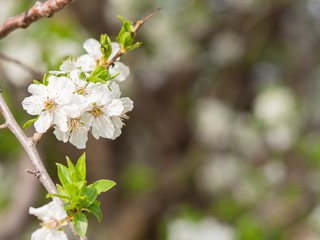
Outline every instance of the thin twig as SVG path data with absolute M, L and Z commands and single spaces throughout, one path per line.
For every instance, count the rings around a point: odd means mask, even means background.
M 3 60 L 9 61 L 13 63 L 14 63 L 22 68 L 27 71 L 31 73 L 35 79 L 41 80 L 42 78 L 42 74 L 41 74 L 32 68 L 21 62 L 5 55 L 1 53 L 0 54 L 0 58 L 5 59 Z
M 138 20 L 133 28 L 132 33 L 133 31 L 133 33 L 135 37 L 140 27 L 149 19 L 155 14 L 163 8 L 161 7 L 157 9 L 150 14 L 148 16 L 141 20 Z M 116 54 L 111 60 L 107 61 L 106 62 L 103 66 L 106 70 L 107 69 L 120 57 L 125 54 L 126 54 L 126 50 L 124 50 L 120 48 Z
M 161 7 L 157 9 L 151 13 L 146 17 L 144 19 L 140 20 L 137 21 L 133 30 L 131 31 L 135 34 L 133 35 L 136 36 L 137 32 L 142 25 L 155 14 L 163 8 Z
M 26 11 L 26 12 L 14 17 L 9 18 L 1 27 L 0 25 L 0 39 L 4 37 L 14 30 L 18 28 L 26 28 L 32 23 L 43 17 L 50 17 L 55 13 L 62 9 L 63 8 L 67 5 L 74 1 L 75 0 L 49 0 L 43 3 L 37 1 L 35 4 L 32 8 Z
M 8 129 L 7 124 L 1 124 L 0 126 L 0 130 L 3 129 L 7 129 L 7 127 Z

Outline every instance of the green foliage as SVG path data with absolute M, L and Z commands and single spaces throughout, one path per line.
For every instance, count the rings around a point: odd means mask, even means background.
M 100 38 L 101 47 L 101 51 L 103 54 L 105 60 L 107 60 L 111 54 L 112 50 L 111 41 L 107 34 L 102 34 Z
M 85 236 L 87 230 L 88 222 L 86 217 L 88 213 L 92 213 L 96 216 L 99 221 L 101 221 L 102 215 L 100 207 L 100 202 L 96 200 L 96 199 L 100 193 L 107 191 L 115 185 L 115 182 L 108 180 L 103 179 L 95 182 L 87 186 L 86 175 L 86 164 L 85 160 L 86 158 L 85 153 L 78 159 L 78 161 L 76 165 L 73 164 L 71 160 L 67 157 L 67 167 L 61 164 L 57 163 L 58 172 L 58 176 L 62 185 L 57 184 L 57 187 L 59 194 L 48 194 L 47 197 L 55 196 L 59 197 L 65 201 L 65 208 L 67 212 L 68 216 L 73 216 L 72 222 L 78 235 L 82 237 Z
M 36 117 L 36 118 L 29 120 L 23 125 L 23 129 L 25 129 L 31 126 L 34 122 L 38 120 L 39 116 Z
M 131 50 L 132 50 L 140 46 L 141 44 L 141 42 L 133 43 L 135 35 L 134 29 L 133 22 L 130 21 L 120 16 L 118 16 L 118 19 L 122 21 L 123 25 L 116 39 L 120 45 L 122 51 Z
M 46 74 L 48 73 L 44 74 L 43 80 L 43 84 L 46 86 L 47 86 L 49 82 L 48 79 L 50 75 L 51 74 Z
M 89 82 L 91 82 L 98 83 L 96 82 L 105 83 L 110 80 L 114 78 L 120 74 L 121 73 L 117 73 L 108 75 L 108 70 L 103 67 L 102 65 L 98 65 L 90 75 L 87 80 Z

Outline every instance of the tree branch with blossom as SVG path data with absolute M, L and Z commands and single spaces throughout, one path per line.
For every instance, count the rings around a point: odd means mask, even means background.
M 2 95 L 2 91 L 0 87 L 0 110 L 6 122 L 0 125 L 0 129 L 9 129 L 16 137 L 22 145 L 34 166 L 35 170 L 27 169 L 28 173 L 34 175 L 44 186 L 48 192 L 47 197 L 53 197 L 54 201 L 38 209 L 30 208 L 29 213 L 39 215 L 43 221 L 42 228 L 32 233 L 31 240 L 37 240 L 45 239 L 52 240 L 67 240 L 66 234 L 61 231 L 61 226 L 68 224 L 76 239 L 85 240 L 88 225 L 87 214 L 92 212 L 100 222 L 102 216 L 100 202 L 96 200 L 99 194 L 107 191 L 115 185 L 114 181 L 103 179 L 99 180 L 87 186 L 86 173 L 86 157 L 84 152 L 75 165 L 67 156 L 67 167 L 57 162 L 58 175 L 61 185 L 53 183 L 38 153 L 37 146 L 43 136 L 49 129 L 54 128 L 54 133 L 59 141 L 69 142 L 79 149 L 85 149 L 89 131 L 97 140 L 101 137 L 113 140 L 120 136 L 124 123 L 128 118 L 126 114 L 133 109 L 133 101 L 127 97 L 121 97 L 121 92 L 118 83 L 124 81 L 130 73 L 129 68 L 119 61 L 119 57 L 127 52 L 140 46 L 142 42 L 134 43 L 134 39 L 139 28 L 161 8 L 159 8 L 142 20 L 138 20 L 136 24 L 126 19 L 119 17 L 123 24 L 122 28 L 116 38 L 117 42 L 111 42 L 107 34 L 101 35 L 100 42 L 91 38 L 85 41 L 83 46 L 87 53 L 74 60 L 68 59 L 61 64 L 60 71 L 51 71 L 43 77 L 42 83 L 36 80 L 27 88 L 31 96 L 25 98 L 22 103 L 23 108 L 31 115 L 36 115 L 34 119 L 29 120 L 22 128 L 28 127 L 33 123 L 36 131 L 32 137 L 27 137 L 12 114 Z M 42 8 L 44 16 L 50 17 L 52 12 L 47 12 Z M 49 1 L 53 4 L 73 1 Z M 36 19 L 39 15 L 35 14 L 32 19 Z M 31 23 L 27 17 L 26 23 Z M 58 210 L 61 214 L 55 215 Z M 53 213 L 51 208 L 56 209 Z

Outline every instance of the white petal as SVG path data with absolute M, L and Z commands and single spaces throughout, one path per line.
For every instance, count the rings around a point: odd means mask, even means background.
M 104 138 L 110 138 L 113 136 L 114 132 L 114 128 L 112 123 L 109 117 L 105 116 L 101 117 L 99 117 L 94 120 L 92 126 L 92 135 L 97 139 L 99 139 L 100 136 Z
M 55 128 L 54 132 L 53 132 L 59 141 L 63 141 L 65 143 L 68 141 L 69 137 L 69 131 L 63 132 L 58 128 L 60 127 L 55 126 Z
M 68 119 L 67 114 L 65 111 L 61 110 L 57 111 L 56 110 L 53 114 L 52 122 L 56 125 L 58 126 L 61 131 L 65 132 L 69 130 L 67 123 Z
M 66 73 L 70 72 L 75 69 L 76 65 L 76 63 L 75 62 L 70 60 L 67 60 L 65 61 L 61 64 L 60 69 L 61 71 Z
M 84 149 L 86 147 L 86 143 L 88 139 L 88 133 L 85 128 L 81 128 L 81 129 L 77 131 L 73 131 L 70 135 L 70 140 L 69 138 L 70 143 L 71 143 L 79 149 Z
M 111 90 L 109 93 L 109 97 L 112 99 L 116 99 L 120 98 L 121 94 L 119 85 L 115 82 L 112 82 L 110 86 L 109 86 Z
M 51 231 L 47 236 L 47 240 L 68 240 L 67 236 L 64 232 L 59 230 L 54 230 L 56 231 Z
M 73 82 L 77 85 L 78 85 L 84 81 L 80 78 L 80 75 L 81 71 L 77 69 L 70 72 L 70 77 Z
M 54 230 L 45 228 L 43 228 L 36 230 L 31 236 L 31 240 L 68 240 L 67 235 L 62 231 L 58 230 Z
M 42 112 L 41 111 L 43 108 L 42 98 L 41 98 L 37 96 L 32 96 L 25 98 L 22 102 L 23 109 L 27 111 L 28 114 L 33 115 L 38 115 Z
M 34 95 L 45 96 L 46 94 L 46 89 L 47 87 L 45 85 L 41 84 L 31 84 L 30 86 L 29 84 L 28 91 L 28 92 Z
M 84 42 L 83 47 L 87 52 L 87 53 L 91 56 L 96 60 L 98 60 L 103 56 L 101 52 L 101 46 L 100 42 L 95 39 L 91 38 Z
M 29 209 L 29 213 L 38 217 L 42 220 L 44 221 L 48 221 L 52 218 L 54 218 L 60 221 L 66 218 L 67 216 L 66 212 L 65 211 L 61 205 L 54 200 L 49 203 L 41 207 L 37 208 L 30 207 Z
M 124 107 L 124 109 L 123 113 L 125 113 L 129 111 L 132 111 L 133 107 L 133 102 L 130 98 L 127 97 L 119 99 L 121 100 Z
M 117 42 L 112 42 L 111 44 L 112 50 L 111 55 L 110 53 L 109 60 L 110 60 L 115 56 L 120 49 L 120 44 Z
M 46 240 L 47 238 L 47 236 L 50 230 L 45 228 L 41 228 L 32 233 L 31 238 L 31 240 Z
M 63 110 L 69 118 L 75 118 L 80 116 L 80 113 L 79 106 L 75 104 L 69 104 L 71 105 L 67 105 L 63 106 Z
M 113 99 L 107 107 L 108 116 L 120 116 L 124 109 L 124 107 L 121 100 L 119 99 L 115 99 L 114 101 Z
M 109 68 L 109 74 L 120 73 L 120 74 L 113 79 L 121 82 L 123 81 L 129 76 L 130 72 L 129 67 L 128 67 L 124 64 L 120 62 L 114 62 L 114 66 Z
M 76 63 L 76 67 L 81 69 L 83 71 L 91 71 L 95 68 L 97 64 L 95 59 L 91 56 L 89 54 L 85 54 L 81 56 L 80 56 L 77 61 Z
M 117 118 L 112 118 L 112 121 L 114 125 L 114 130 L 115 128 L 114 135 L 110 138 L 113 140 L 117 138 L 121 133 L 121 128 L 122 128 L 124 124 L 121 120 L 120 118 L 116 117 Z
M 34 126 L 37 132 L 42 133 L 46 132 L 49 128 L 52 122 L 52 117 L 53 119 L 52 113 L 45 111 L 40 114 L 38 119 L 34 124 Z

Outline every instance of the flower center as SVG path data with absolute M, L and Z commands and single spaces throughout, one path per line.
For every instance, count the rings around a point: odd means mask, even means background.
M 49 221 L 45 221 L 39 225 L 43 226 L 41 227 L 45 227 L 51 229 L 57 230 L 60 226 L 60 222 L 55 218 L 51 217 Z
M 76 117 L 78 118 L 70 118 L 68 124 L 68 125 L 70 132 L 73 131 L 79 131 L 81 128 L 83 124 L 80 120 L 80 117 Z
M 57 106 L 57 103 L 53 100 L 55 99 L 49 99 L 45 101 L 44 104 L 45 109 L 43 109 L 50 112 L 54 111 Z
M 91 108 L 90 113 L 96 117 L 97 117 L 103 114 L 104 113 L 102 109 L 103 106 L 98 106 L 94 104 L 95 105 Z
M 86 88 L 82 86 L 80 86 L 76 88 L 75 91 L 77 93 L 80 95 L 86 95 L 87 93 L 86 92 Z

